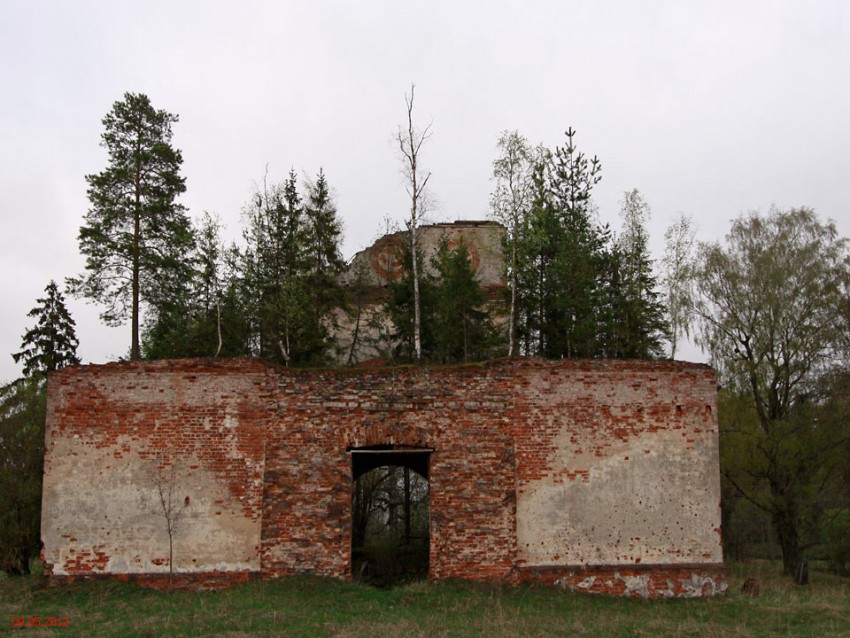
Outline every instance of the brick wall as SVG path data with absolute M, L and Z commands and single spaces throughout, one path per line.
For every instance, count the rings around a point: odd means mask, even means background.
M 104 573 L 168 573 L 169 542 L 160 494 L 170 495 L 177 529 L 174 535 L 174 570 L 180 572 L 259 572 L 258 550 L 260 541 L 265 434 L 271 410 L 267 367 L 255 362 L 227 362 L 173 361 L 67 368 L 49 378 L 42 521 L 43 556 L 48 572 L 56 576 Z
M 519 565 L 601 565 L 722 563 L 719 517 L 718 443 L 715 376 L 711 368 L 678 363 L 586 360 L 562 364 L 524 365 L 521 391 L 516 394 L 516 420 Z
M 168 541 L 163 519 L 149 505 L 164 477 L 173 477 L 182 518 L 175 539 L 175 570 L 185 577 L 222 572 L 240 580 L 258 572 L 264 577 L 303 572 L 350 578 L 352 449 L 379 445 L 430 449 L 431 577 L 544 582 L 580 590 L 653 596 L 713 593 L 722 589 L 715 375 L 707 366 L 666 362 L 562 361 L 515 359 L 459 367 L 305 371 L 274 369 L 250 360 L 129 363 L 66 369 L 50 378 L 43 523 L 44 557 L 54 578 L 103 573 L 153 575 L 168 572 Z
M 511 380 L 510 368 L 472 366 L 446 369 L 400 368 L 366 371 L 281 372 L 279 392 L 279 420 L 270 428 L 265 486 L 263 544 L 263 571 L 274 574 L 305 570 L 342 577 L 350 572 L 350 513 L 352 464 L 348 449 L 376 445 L 393 445 L 435 449 L 430 458 L 431 568 L 433 577 L 505 578 L 513 565 L 515 542 L 515 502 L 513 450 L 507 387 Z

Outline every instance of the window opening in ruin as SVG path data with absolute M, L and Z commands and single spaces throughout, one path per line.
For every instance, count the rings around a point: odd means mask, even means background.
M 429 465 L 431 449 L 384 446 L 351 449 L 353 486 L 352 493 L 352 575 L 355 580 L 379 586 L 386 586 L 427 577 L 429 566 L 430 540 L 429 483 Z

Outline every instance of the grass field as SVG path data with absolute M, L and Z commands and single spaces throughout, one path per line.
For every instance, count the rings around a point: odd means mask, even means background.
M 386 637 L 449 636 L 707 636 L 850 636 L 850 580 L 814 570 L 810 586 L 797 586 L 778 573 L 778 563 L 755 562 L 729 565 L 730 594 L 712 599 L 643 601 L 573 594 L 547 587 L 510 587 L 457 583 L 416 583 L 384 589 L 307 577 L 253 583 L 218 592 L 162 592 L 115 582 L 84 583 L 58 588 L 46 587 L 40 576 L 0 579 L 0 633 L 25 636 L 343 636 Z M 14 627 L 19 618 L 68 621 L 65 627 Z M 761 594 L 757 599 L 739 593 L 743 580 L 749 576 L 760 578 Z

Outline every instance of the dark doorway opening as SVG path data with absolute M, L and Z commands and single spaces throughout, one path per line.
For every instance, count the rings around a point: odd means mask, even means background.
M 430 542 L 429 479 L 430 454 L 433 449 L 390 446 L 372 446 L 351 449 L 353 486 L 352 491 L 352 575 L 355 580 L 379 586 L 387 586 L 428 577 Z

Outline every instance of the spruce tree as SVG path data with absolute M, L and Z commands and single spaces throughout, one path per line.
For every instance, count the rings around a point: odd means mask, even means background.
M 476 272 L 470 260 L 468 247 L 462 239 L 454 249 L 450 249 L 447 239 L 443 238 L 432 261 L 438 276 L 435 292 L 434 329 L 434 360 L 443 363 L 463 363 L 485 359 L 490 354 L 495 341 L 495 335 L 486 307 L 486 296 L 477 278 Z
M 605 247 L 609 239 L 609 230 L 594 221 L 591 191 L 601 178 L 601 164 L 596 157 L 588 158 L 576 148 L 574 129 L 568 129 L 566 146 L 556 148 L 553 153 L 543 154 L 536 164 L 533 175 L 533 199 L 523 251 L 528 257 L 519 270 L 520 290 L 518 331 L 525 352 L 551 358 L 600 356 L 600 307 L 603 301 L 601 285 Z
M 625 193 L 621 211 L 623 229 L 607 256 L 606 298 L 609 302 L 603 323 L 607 323 L 604 341 L 604 355 L 613 358 L 657 358 L 663 356 L 663 346 L 668 330 L 664 308 L 649 253 L 646 225 L 651 213 L 648 205 L 637 189 Z
M 309 261 L 308 234 L 301 197 L 297 190 L 297 179 L 293 170 L 282 184 L 272 185 L 264 183 L 262 192 L 257 192 L 246 210 L 247 224 L 244 234 L 247 246 L 241 257 L 241 267 L 246 303 L 246 311 L 251 317 L 254 352 L 262 358 L 287 365 L 301 365 L 314 361 L 318 350 L 310 322 L 310 298 L 306 277 Z
M 38 557 L 40 534 L 41 481 L 43 472 L 46 387 L 45 378 L 48 373 L 63 367 L 80 363 L 76 353 L 78 343 L 75 333 L 73 320 L 65 307 L 62 295 L 54 281 L 50 281 L 45 290 L 46 294 L 27 315 L 36 319 L 36 325 L 23 336 L 21 352 L 12 355 L 15 361 L 23 363 L 24 377 L 0 388 L 0 570 L 10 575 L 29 574 L 31 561 Z
M 86 270 L 80 277 L 68 279 L 69 291 L 76 296 L 88 298 L 107 307 L 100 316 L 109 325 L 121 325 L 129 316 L 131 323 L 130 359 L 140 359 L 140 321 L 142 304 L 154 308 L 167 306 L 190 275 L 186 257 L 192 246 L 192 232 L 185 210 L 176 200 L 185 190 L 185 179 L 179 174 L 183 156 L 171 145 L 172 127 L 179 117 L 162 110 L 155 110 L 146 94 L 125 93 L 123 100 L 114 103 L 112 109 L 103 119 L 102 145 L 109 153 L 109 165 L 102 172 L 86 176 L 89 185 L 88 194 L 91 205 L 79 234 L 79 247 L 86 260 Z
M 45 297 L 37 299 L 37 305 L 28 313 L 29 317 L 36 319 L 36 324 L 23 335 L 20 352 L 12 355 L 16 363 L 23 363 L 23 374 L 27 377 L 43 376 L 62 367 L 81 363 L 76 353 L 78 342 L 75 332 L 75 323 L 65 305 L 63 296 L 52 279 L 45 289 Z
M 345 307 L 345 292 L 337 277 L 345 267 L 340 248 L 342 239 L 342 224 L 338 216 L 324 172 L 320 169 L 315 181 L 307 181 L 304 209 L 306 252 L 306 289 L 308 293 L 309 308 L 306 318 L 309 324 L 307 334 L 306 357 L 314 363 L 322 363 L 326 353 L 333 345 L 327 322 L 333 322 L 333 309 Z

